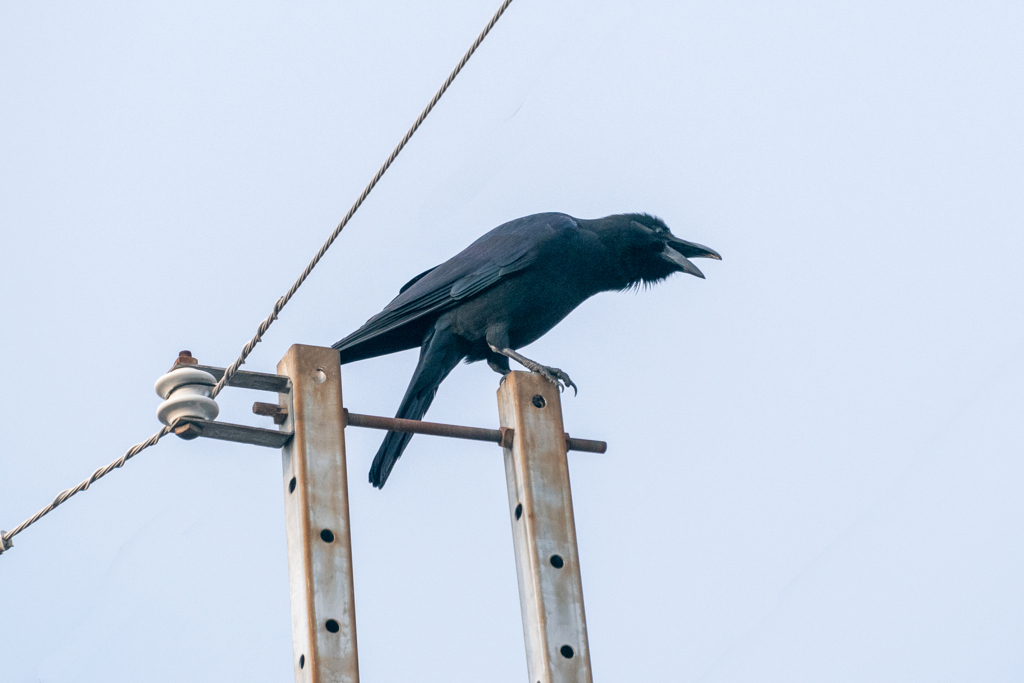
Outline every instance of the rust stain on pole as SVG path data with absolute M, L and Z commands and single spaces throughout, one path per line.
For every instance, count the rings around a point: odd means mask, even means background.
M 497 393 L 502 427 L 515 430 L 513 443 L 504 449 L 506 472 L 530 683 L 592 683 L 582 588 L 566 452 L 567 440 L 563 427 L 559 392 L 553 384 L 535 373 L 511 372 Z
M 283 450 L 283 466 L 294 655 L 295 681 L 306 683 L 358 683 L 358 672 L 349 512 L 340 370 L 337 350 L 294 344 L 278 365 L 278 372 L 291 378 L 292 394 L 280 394 L 282 404 L 290 407 L 281 429 L 295 434 Z

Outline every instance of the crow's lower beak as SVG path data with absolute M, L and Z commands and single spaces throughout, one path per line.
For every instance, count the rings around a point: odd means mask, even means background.
M 668 243 L 670 247 L 684 256 L 690 258 L 709 258 L 717 260 L 721 260 L 722 257 L 714 250 L 702 245 L 677 238 L 678 237 L 672 236 Z
M 702 272 L 687 258 L 673 247 L 667 245 L 661 253 L 661 257 L 665 260 L 679 267 L 682 271 L 703 279 L 705 278 Z

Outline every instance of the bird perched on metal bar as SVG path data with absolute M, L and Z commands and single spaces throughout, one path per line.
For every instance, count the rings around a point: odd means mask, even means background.
M 675 237 L 661 219 L 644 213 L 622 214 L 587 221 L 559 213 L 543 213 L 512 220 L 488 232 L 450 260 L 420 274 L 404 285 L 396 298 L 355 332 L 333 345 L 344 364 L 420 346 L 419 362 L 397 413 L 398 418 L 421 419 L 429 407 L 441 382 L 462 359 L 471 362 L 482 360 L 502 376 L 510 372 L 509 358 L 563 388 L 576 386 L 562 369 L 543 365 L 520 354 L 519 350 L 541 337 L 590 296 L 603 291 L 623 291 L 635 286 L 659 282 L 677 271 L 705 277 L 689 258 L 722 258 L 713 249 Z M 368 480 L 380 489 L 413 435 L 408 433 L 388 432 L 373 461 Z

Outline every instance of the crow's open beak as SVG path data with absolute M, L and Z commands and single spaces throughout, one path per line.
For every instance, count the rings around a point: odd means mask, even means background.
M 684 256 L 690 258 L 709 258 L 717 260 L 721 260 L 722 257 L 714 250 L 702 245 L 684 240 L 671 236 L 668 243 L 670 247 Z
M 705 278 L 702 272 L 687 258 L 672 246 L 666 245 L 665 249 L 661 253 L 661 257 L 665 260 L 679 267 L 682 271 L 703 279 Z

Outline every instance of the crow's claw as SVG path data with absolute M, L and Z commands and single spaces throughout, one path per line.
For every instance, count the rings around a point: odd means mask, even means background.
M 558 387 L 560 391 L 564 391 L 568 387 L 572 387 L 574 391 L 574 396 L 578 394 L 578 389 L 567 373 L 558 368 L 538 365 L 531 370 L 540 374 Z

